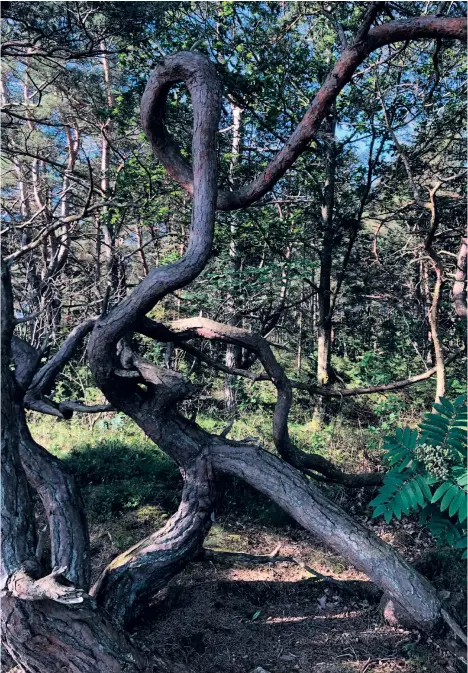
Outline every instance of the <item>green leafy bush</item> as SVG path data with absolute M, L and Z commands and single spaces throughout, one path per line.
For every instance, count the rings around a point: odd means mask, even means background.
M 443 397 L 434 406 L 435 412 L 425 414 L 419 429 L 397 428 L 396 435 L 384 439 L 385 462 L 390 466 L 378 495 L 370 504 L 374 509 L 373 517 L 383 516 L 388 523 L 394 516 L 398 519 L 415 511 L 420 511 L 419 523 L 429 530 L 437 539 L 458 549 L 466 549 L 467 544 L 466 535 L 468 472 L 466 467 L 467 447 L 467 418 L 466 395 L 461 395 L 452 403 Z

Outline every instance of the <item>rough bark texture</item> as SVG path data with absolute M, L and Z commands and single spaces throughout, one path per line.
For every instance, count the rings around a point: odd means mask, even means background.
M 146 665 L 145 658 L 131 646 L 125 634 L 117 629 L 103 611 L 96 609 L 91 599 L 87 599 L 83 605 L 67 606 L 50 600 L 30 601 L 18 599 L 8 595 L 2 599 L 1 627 L 5 648 L 15 661 L 28 673 L 105 673 L 149 673 L 152 669 Z
M 177 511 L 163 528 L 118 556 L 109 564 L 92 590 L 92 594 L 121 624 L 127 624 L 138 616 L 141 611 L 155 594 L 166 585 L 173 576 L 180 572 L 200 549 L 211 525 L 213 506 L 213 477 L 210 456 L 202 454 L 187 470 L 183 470 L 184 484 L 181 503 Z
M 208 449 L 216 469 L 239 476 L 273 499 L 301 524 L 359 567 L 381 588 L 393 597 L 420 627 L 430 631 L 436 627 L 439 621 L 440 603 L 432 586 L 403 560 L 396 551 L 381 541 L 372 533 L 356 522 L 317 490 L 309 486 L 307 480 L 293 467 L 257 447 L 240 443 L 224 441 L 210 435 L 193 423 L 180 416 L 170 407 L 183 392 L 182 381 L 178 380 L 176 393 L 172 393 L 161 385 L 153 387 L 151 404 L 154 411 L 158 409 L 159 413 L 149 413 L 150 408 L 127 396 L 122 407 L 164 451 L 180 462 L 190 459 Z M 145 374 L 147 382 L 156 374 L 154 365 L 137 360 L 139 373 Z M 164 414 L 160 413 L 162 398 L 164 398 Z M 239 330 L 230 326 L 229 330 Z
M 48 520 L 51 545 L 51 567 L 67 567 L 65 577 L 76 586 L 89 590 L 90 578 L 89 536 L 84 506 L 80 491 L 73 477 L 65 471 L 60 461 L 35 442 L 31 436 L 26 423 L 23 412 L 18 421 L 20 435 L 19 450 L 21 462 L 28 481 L 40 496 Z
M 11 285 L 7 268 L 2 265 L 2 367 L 1 424 L 2 436 L 1 469 L 2 484 L 1 495 L 2 516 L 1 521 L 2 546 L 1 555 L 1 577 L 2 603 L 0 628 L 3 648 L 26 673 L 144 673 L 152 670 L 169 671 L 161 662 L 150 669 L 142 655 L 132 646 L 124 632 L 118 629 L 106 613 L 87 598 L 84 603 L 81 583 L 86 584 L 89 578 L 89 559 L 87 555 L 87 535 L 82 506 L 64 472 L 46 452 L 32 441 L 25 425 L 22 395 L 9 367 L 13 321 Z M 76 587 L 60 579 L 68 570 L 65 566 L 56 569 L 48 576 L 42 578 L 35 554 L 36 548 L 34 517 L 24 469 L 20 459 L 21 452 L 33 486 L 38 488 L 50 518 L 54 561 L 69 564 L 68 576 L 77 582 Z
M 1 533 L 2 540 L 0 590 L 6 587 L 9 577 L 23 566 L 33 571 L 37 570 L 35 555 L 36 540 L 32 508 L 25 475 L 22 468 L 18 451 L 19 436 L 16 418 L 21 411 L 21 398 L 9 367 L 11 352 L 11 342 L 14 324 L 13 315 L 13 305 L 10 276 L 7 268 L 2 262 L 1 273 L 1 380 L 2 387 L 1 404 Z

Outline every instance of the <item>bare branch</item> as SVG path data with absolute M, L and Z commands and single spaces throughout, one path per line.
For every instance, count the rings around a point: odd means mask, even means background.
M 85 336 L 90 332 L 96 322 L 97 317 L 87 319 L 72 330 L 67 338 L 55 355 L 40 369 L 34 377 L 30 386 L 27 392 L 27 397 L 31 396 L 37 398 L 50 392 L 57 376 L 69 360 L 73 357 Z
M 314 395 L 319 395 L 338 398 L 352 396 L 372 394 L 382 392 L 388 392 L 408 387 L 429 379 L 437 373 L 437 367 L 434 367 L 420 374 L 388 384 L 383 384 L 374 386 L 358 388 L 335 390 L 319 387 L 300 382 L 292 381 L 291 385 L 293 388 L 306 391 Z M 466 348 L 462 347 L 446 359 L 446 365 L 451 363 L 466 352 Z

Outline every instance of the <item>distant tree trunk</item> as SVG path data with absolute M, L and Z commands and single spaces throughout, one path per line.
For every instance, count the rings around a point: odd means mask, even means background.
M 229 177 L 232 184 L 233 181 L 235 168 L 239 161 L 240 155 L 240 145 L 242 137 L 242 133 L 241 124 L 243 109 L 231 102 L 231 107 L 233 122 L 231 156 L 229 170 Z M 226 410 L 231 417 L 235 414 L 237 407 L 237 397 L 235 385 L 235 377 L 228 374 L 225 378 L 224 385 L 224 397 Z M 229 254 L 231 271 L 234 277 L 238 274 L 240 266 L 240 261 L 238 253 L 236 235 L 237 237 L 237 227 L 233 221 L 230 228 L 231 236 L 229 248 Z M 237 346 L 231 345 L 227 346 L 225 361 L 227 367 L 234 368 L 238 368 L 240 364 L 240 350 Z M 238 317 L 235 310 L 236 296 L 229 293 L 226 299 L 228 313 L 230 314 L 228 318 L 228 324 L 236 325 L 238 321 Z M 233 214 L 232 218 L 237 217 Z
M 441 267 L 437 266 L 435 268 L 436 279 L 432 295 L 432 300 L 428 315 L 430 330 L 434 352 L 436 370 L 436 387 L 435 402 L 439 402 L 440 398 L 444 396 L 446 387 L 445 362 L 439 335 L 438 324 L 438 316 L 441 291 L 443 284 L 443 273 Z
M 452 294 L 454 308 L 457 316 L 466 320 L 467 314 L 467 297 L 466 282 L 467 260 L 467 255 L 468 239 L 464 237 L 462 239 L 457 259 L 457 266 L 455 274 L 455 282 L 453 283 Z
M 318 302 L 317 344 L 317 384 L 322 387 L 330 382 L 330 368 L 332 337 L 331 295 L 331 281 L 333 254 L 335 182 L 336 166 L 336 155 L 335 138 L 336 118 L 334 114 L 328 118 L 324 128 L 326 133 L 325 166 L 326 177 L 323 192 L 323 199 L 321 211 L 322 225 L 322 242 L 320 256 L 320 268 Z M 323 419 L 326 414 L 326 399 L 319 396 L 315 409 L 314 415 L 317 420 Z
M 109 221 L 110 211 L 106 206 L 101 209 L 100 214 L 97 234 L 100 239 L 102 233 L 103 240 L 98 242 L 99 255 L 103 252 L 105 267 L 105 287 L 101 289 L 101 296 L 109 298 L 111 291 L 118 289 L 119 279 L 118 262 L 115 249 L 116 239 L 116 226 Z M 112 133 L 113 127 L 112 120 L 109 116 L 101 128 L 101 158 L 100 187 L 105 199 L 109 197 L 110 183 L 109 175 L 110 165 L 110 144 L 109 139 Z M 109 110 L 114 107 L 114 98 L 111 87 L 109 61 L 106 52 L 106 42 L 101 42 L 100 46 L 103 51 L 100 57 L 104 81 L 106 99 L 106 103 Z M 101 263 L 99 258 L 98 263 L 101 277 Z
M 425 240 L 424 247 L 430 258 L 430 264 L 435 274 L 436 279 L 432 293 L 432 299 L 430 308 L 428 314 L 428 318 L 434 351 L 436 371 L 436 389 L 435 402 L 439 402 L 440 398 L 444 396 L 446 387 L 445 361 L 439 334 L 438 316 L 440 305 L 442 289 L 445 281 L 444 274 L 444 267 L 441 258 L 434 250 L 432 246 L 433 240 L 439 224 L 438 206 L 436 196 L 437 192 L 441 185 L 439 180 L 429 191 L 430 204 L 429 209 L 431 214 L 430 219 L 430 227 L 429 232 Z M 429 273 L 426 281 L 429 288 Z

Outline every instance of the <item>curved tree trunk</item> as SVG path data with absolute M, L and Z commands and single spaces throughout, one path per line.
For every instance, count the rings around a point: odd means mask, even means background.
M 90 363 L 98 384 L 114 407 L 132 417 L 153 441 L 177 461 L 186 474 L 186 487 L 181 508 L 162 531 L 123 555 L 108 568 L 95 590 L 101 603 L 123 602 L 122 619 L 139 609 L 138 602 L 145 599 L 196 551 L 209 525 L 211 503 L 211 467 L 238 475 L 272 498 L 304 526 L 359 567 L 398 603 L 418 626 L 430 632 L 439 623 L 441 607 L 433 587 L 393 550 L 314 488 L 295 467 L 257 447 L 214 437 L 176 413 L 176 404 L 195 391 L 178 373 L 156 367 L 131 353 L 123 359 L 116 346 L 132 332 L 161 298 L 189 283 L 203 271 L 211 251 L 216 207 L 230 210 L 249 205 L 268 191 L 304 151 L 338 94 L 367 55 L 379 47 L 397 41 L 425 37 L 464 37 L 467 31 L 463 19 L 424 17 L 385 24 L 369 30 L 376 11 L 373 3 L 355 41 L 341 55 L 296 131 L 258 179 L 238 192 L 216 194 L 216 136 L 220 110 L 220 91 L 214 67 L 204 56 L 188 52 L 165 58 L 151 76 L 142 101 L 142 118 L 147 135 L 168 171 L 194 198 L 192 224 L 186 252 L 178 262 L 151 270 L 133 293 L 96 322 L 88 348 Z M 18 455 L 19 432 L 15 422 L 24 412 L 9 366 L 13 319 L 9 274 L 2 268 L 2 310 L 7 318 L 2 327 L 2 435 L 3 519 L 2 578 L 5 591 L 1 627 L 6 649 L 27 673 L 95 673 L 141 673 L 149 669 L 146 662 L 100 607 L 83 594 L 83 587 L 64 584 L 60 579 L 67 569 L 59 568 L 42 578 L 34 554 L 34 527 L 24 471 Z M 184 80 L 192 96 L 194 115 L 192 151 L 193 169 L 188 168 L 164 126 L 164 107 L 170 87 Z M 273 429 L 277 446 L 289 450 L 286 423 L 291 391 L 280 373 L 272 375 L 279 394 Z M 56 527 L 54 557 L 73 560 L 76 540 L 72 520 L 69 528 Z M 57 506 L 53 516 L 66 515 L 63 503 L 55 501 L 44 487 L 43 500 Z M 38 455 L 23 432 L 25 463 Z M 152 672 L 168 670 L 163 663 L 153 661 Z M 122 368 L 133 370 L 122 386 Z M 42 489 L 40 475 L 32 474 L 31 481 Z M 86 572 L 72 571 L 86 582 Z
M 126 625 L 138 616 L 140 612 L 157 592 L 168 584 L 170 579 L 182 570 L 200 550 L 211 525 L 213 505 L 213 477 L 210 458 L 206 453 L 202 453 L 187 470 L 183 470 L 184 486 L 181 503 L 177 511 L 163 528 L 116 557 L 107 567 L 92 590 L 92 594 L 113 616 L 119 622 Z
M 185 255 L 176 263 L 152 269 L 132 294 L 96 323 L 88 345 L 89 362 L 97 383 L 112 405 L 132 418 L 159 447 L 185 469 L 207 450 L 217 468 L 240 476 L 276 501 L 304 526 L 364 571 L 406 611 L 413 622 L 429 632 L 439 624 L 441 606 L 434 588 L 393 550 L 314 488 L 310 487 L 305 477 L 291 465 L 255 447 L 224 441 L 207 433 L 177 413 L 175 405 L 195 392 L 194 388 L 175 372 L 157 367 L 134 354 L 129 344 L 129 333 L 140 330 L 147 312 L 165 295 L 189 283 L 205 267 L 212 246 L 216 185 L 215 129 L 219 111 L 219 99 L 215 73 L 208 60 L 197 54 L 182 53 L 165 59 L 150 78 L 142 102 L 142 119 L 145 130 L 158 156 L 170 172 L 194 197 L 192 227 Z M 273 420 L 273 433 L 277 449 L 285 459 L 295 465 L 298 454 L 288 436 L 287 419 L 292 397 L 291 385 L 270 351 L 265 349 L 259 338 L 235 327 L 225 326 L 223 335 L 214 321 L 204 321 L 193 335 L 243 346 L 261 356 L 261 362 L 279 392 Z M 180 162 L 180 155 L 164 126 L 164 107 L 169 88 L 181 80 L 185 81 L 192 97 L 194 116 L 192 149 L 193 172 Z M 142 588 L 130 589 L 142 576 L 150 577 L 152 572 L 141 567 L 151 563 L 151 556 L 143 550 L 138 562 L 138 577 L 131 572 L 113 573 L 113 580 L 128 588 L 120 594 L 130 602 Z M 178 335 L 186 329 L 190 339 L 196 321 L 180 321 Z M 123 336 L 128 345 L 116 348 Z M 317 105 L 326 105 L 325 98 L 319 96 Z
M 65 471 L 60 461 L 35 442 L 31 436 L 23 414 L 18 420 L 20 434 L 19 451 L 21 462 L 28 481 L 40 497 L 48 520 L 51 544 L 51 567 L 67 567 L 66 578 L 76 586 L 88 591 L 90 584 L 90 564 L 89 535 L 82 497 L 73 477 Z
M 1 556 L 1 579 L 2 603 L 0 626 L 2 645 L 15 662 L 27 673 L 146 673 L 171 670 L 162 662 L 157 661 L 149 668 L 144 656 L 135 649 L 124 632 L 115 625 L 107 613 L 82 591 L 89 579 L 89 557 L 87 551 L 87 535 L 79 493 L 58 463 L 33 441 L 27 430 L 21 391 L 10 370 L 11 343 L 13 328 L 13 310 L 9 271 L 2 265 L 1 416 L 1 503 L 2 507 L 1 528 L 2 543 Z M 32 484 L 40 493 L 51 522 L 53 562 L 64 564 L 45 577 L 41 577 L 41 569 L 35 555 L 36 541 L 34 518 L 26 477 L 20 458 L 20 451 Z M 61 579 L 66 572 L 75 585 Z
M 362 570 L 407 613 L 412 622 L 429 632 L 435 629 L 439 622 L 441 605 L 434 588 L 392 548 L 330 501 L 295 468 L 284 461 L 257 447 L 229 441 L 209 434 L 193 423 L 184 418 L 171 408 L 175 403 L 191 392 L 190 384 L 186 383 L 181 375 L 158 367 L 134 355 L 132 359 L 126 357 L 127 362 L 131 361 L 147 386 L 147 392 L 143 401 L 136 385 L 132 392 L 130 387 L 107 386 L 104 381 L 99 381 L 111 403 L 132 418 L 157 445 L 180 464 L 189 464 L 208 451 L 215 468 L 239 476 L 275 501 L 303 526 Z M 138 575 L 132 579 L 132 573 L 113 573 L 113 592 L 119 592 L 123 601 L 127 601 L 129 611 L 135 593 L 142 591 L 138 585 L 134 592 L 129 582 L 137 583 L 141 577 L 151 578 L 151 569 L 143 570 L 142 565 L 151 563 L 151 555 L 144 553 L 138 557 Z M 279 390 L 278 403 L 279 407 L 274 434 L 277 442 L 287 444 L 287 430 L 280 417 L 281 410 L 287 403 L 284 392 Z M 132 561 L 132 549 L 121 558 Z M 89 352 L 91 365 L 95 364 L 93 350 Z M 119 582 L 126 588 L 119 591 L 114 585 Z M 225 327 L 231 331 L 237 328 Z

